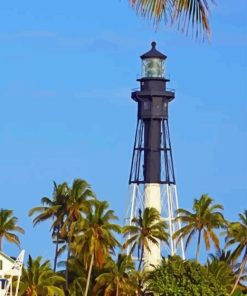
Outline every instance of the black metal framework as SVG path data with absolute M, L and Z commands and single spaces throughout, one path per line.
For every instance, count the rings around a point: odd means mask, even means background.
M 143 184 L 147 183 L 172 184 L 176 185 L 175 177 L 172 153 L 168 119 L 163 119 L 159 120 L 155 119 L 151 120 L 156 122 L 156 128 L 159 127 L 158 132 L 160 136 L 158 140 L 159 141 L 159 147 L 152 147 L 151 135 L 147 131 L 147 121 L 140 119 L 138 119 L 135 137 L 134 147 L 132 157 L 131 167 L 129 179 L 129 184 Z M 157 155 L 153 159 L 149 160 L 149 155 Z M 155 171 L 155 175 L 153 178 L 153 169 Z M 159 168 L 155 167 L 159 164 Z M 156 163 L 158 160 L 158 164 Z
M 137 79 L 140 83 L 140 90 L 132 92 L 131 96 L 133 100 L 137 102 L 138 106 L 138 111 L 137 115 L 138 119 L 136 131 L 129 183 L 144 184 L 152 183 L 165 184 L 175 184 L 175 178 L 168 121 L 168 108 L 169 102 L 173 100 L 175 96 L 174 92 L 166 88 L 166 85 L 169 80 L 165 78 L 164 73 L 160 76 L 157 70 L 158 65 L 163 63 L 166 58 L 166 56 L 155 49 L 156 43 L 152 41 L 152 47 L 150 51 L 141 56 L 142 61 L 143 63 L 147 62 L 147 71 L 148 76 Z M 149 72 L 155 75 L 149 75 Z

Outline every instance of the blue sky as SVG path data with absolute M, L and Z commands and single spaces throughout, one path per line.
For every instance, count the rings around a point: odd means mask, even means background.
M 170 104 L 170 125 L 179 196 L 180 206 L 190 209 L 193 200 L 205 192 L 224 205 L 226 218 L 234 220 L 247 206 L 247 111 L 246 94 L 247 5 L 245 0 L 241 0 L 235 5 L 230 1 L 218 1 L 211 14 L 212 37 L 209 42 L 198 42 L 169 27 L 155 30 L 151 23 L 137 16 L 126 0 L 90 1 L 76 0 L 72 2 L 64 1 L 2 1 L 0 12 L 0 101 L 0 144 L 1 150 L 0 165 L 1 207 L 12 209 L 27 233 L 21 239 L 23 247 L 34 256 L 41 255 L 48 258 L 53 256 L 53 247 L 50 242 L 49 223 L 33 228 L 27 213 L 30 208 L 39 204 L 41 197 L 52 195 L 52 182 L 71 181 L 79 177 L 88 180 L 100 199 L 108 200 L 122 221 L 128 193 L 128 179 L 136 121 L 136 105 L 130 98 L 131 89 L 138 86 L 136 79 L 140 72 L 139 56 L 150 48 L 150 41 L 157 40 L 158 49 L 168 56 L 167 65 L 171 88 L 176 89 L 176 100 Z M 4 250 L 14 255 L 18 254 L 18 249 L 4 243 Z

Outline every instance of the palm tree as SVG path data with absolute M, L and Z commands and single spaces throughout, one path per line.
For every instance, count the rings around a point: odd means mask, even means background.
M 68 271 L 69 269 L 68 264 L 70 256 L 70 246 L 73 240 L 75 235 L 80 229 L 78 228 L 82 219 L 82 214 L 90 211 L 92 204 L 92 200 L 95 200 L 95 195 L 91 189 L 90 185 L 84 180 L 80 179 L 74 179 L 73 183 L 71 188 L 69 188 L 68 197 L 66 201 L 66 205 L 64 215 L 64 220 L 62 226 L 60 230 L 61 237 L 65 239 L 67 243 L 67 256 L 66 279 L 66 290 L 68 290 L 68 276 L 69 278 Z
M 206 265 L 208 269 L 215 277 L 217 279 L 227 288 L 229 292 L 231 291 L 236 280 L 239 274 L 239 268 L 241 264 L 237 263 L 233 260 L 232 253 L 230 250 L 227 251 L 223 249 L 217 251 L 216 254 L 209 254 L 209 257 L 207 261 L 207 265 Z M 246 286 L 243 284 L 242 286 L 241 282 L 245 283 L 246 279 L 246 269 L 245 269 L 241 276 L 240 281 L 239 279 L 238 287 L 241 289 Z
M 107 264 L 104 266 L 107 270 L 99 275 L 96 279 L 96 284 L 97 290 L 101 291 L 102 287 L 104 291 L 104 296 L 109 296 L 113 295 L 118 296 L 120 295 L 125 296 L 130 295 L 134 295 L 135 291 L 135 287 L 130 276 L 132 270 L 134 272 L 134 264 L 130 256 L 128 256 L 125 254 L 119 254 L 116 262 L 110 259 Z
M 50 262 L 48 260 L 42 263 L 42 257 L 38 257 L 34 259 L 29 255 L 27 264 L 27 268 L 23 268 L 23 271 L 20 283 L 20 292 L 19 292 L 21 296 L 64 296 L 64 293 L 62 287 L 65 281 L 64 278 L 56 273 L 54 273 L 50 266 Z
M 233 294 L 245 269 L 246 264 L 247 260 L 247 210 L 245 210 L 243 214 L 239 214 L 240 222 L 237 222 L 229 223 L 227 230 L 226 243 L 226 247 L 231 246 L 237 244 L 236 248 L 235 249 L 232 254 L 232 258 L 235 262 L 243 253 L 243 257 L 242 257 L 238 275 L 232 290 L 231 295 Z
M 91 189 L 90 185 L 84 180 L 80 179 L 75 179 L 71 187 L 65 182 L 59 185 L 54 182 L 54 188 L 53 195 L 52 199 L 45 197 L 40 200 L 46 206 L 36 207 L 30 210 L 29 217 L 35 213 L 40 213 L 33 221 L 34 225 L 51 218 L 53 219 L 53 222 L 51 228 L 56 237 L 56 247 L 54 263 L 54 271 L 56 270 L 57 260 L 59 253 L 58 245 L 61 240 L 66 241 L 67 245 L 67 263 L 70 256 L 70 244 L 76 231 L 76 229 L 82 217 L 82 213 L 89 210 L 91 200 L 95 198 L 95 196 Z M 66 271 L 66 289 L 68 289 L 68 265 Z
M 74 244 L 75 251 L 77 255 L 82 256 L 85 265 L 88 271 L 87 283 L 84 296 L 88 296 L 88 292 L 91 274 L 93 265 L 95 264 L 101 269 L 106 258 L 109 258 L 110 253 L 114 253 L 114 248 L 120 245 L 112 233 L 120 233 L 121 229 L 119 225 L 111 223 L 112 220 L 116 220 L 117 218 L 112 210 L 108 210 L 108 203 L 105 201 L 102 202 L 95 200 L 91 209 L 92 210 L 87 213 L 85 218 L 81 222 L 80 228 L 80 233 L 76 236 Z
M 74 234 L 74 228 L 77 224 L 75 223 L 80 222 L 82 217 L 82 213 L 86 213 L 91 209 L 92 200 L 96 198 L 89 184 L 85 180 L 79 179 L 75 179 L 73 182 L 72 187 L 68 189 L 68 194 L 66 202 L 64 217 L 65 217 L 61 228 L 61 235 L 67 237 L 70 241 Z
M 231 252 L 226 252 L 223 250 L 218 250 L 215 255 L 210 253 L 206 266 L 210 273 L 211 272 L 218 281 L 227 288 L 228 291 L 230 291 L 235 280 L 235 277 L 234 268 L 232 264 L 231 256 Z
M 14 233 L 12 232 L 18 232 L 22 234 L 24 234 L 24 229 L 17 225 L 18 221 L 18 218 L 13 216 L 13 212 L 12 210 L 2 209 L 0 211 L 0 251 L 2 251 L 2 244 L 4 237 L 8 242 L 16 244 L 19 248 L 20 246 L 20 241 L 18 236 Z
M 82 258 L 71 255 L 68 261 L 69 281 L 68 291 L 68 295 L 72 296 L 83 295 L 83 293 L 85 289 L 87 278 L 87 274 L 85 268 L 84 263 L 82 260 Z M 62 268 L 59 272 L 60 274 L 65 275 L 66 275 L 67 261 L 60 261 L 58 264 L 59 267 Z
M 138 217 L 134 217 L 132 220 L 133 225 L 126 225 L 123 229 L 124 237 L 129 237 L 124 244 L 123 248 L 131 247 L 130 250 L 130 254 L 132 254 L 137 246 L 137 250 L 139 262 L 138 270 L 140 270 L 143 259 L 144 251 L 151 252 L 150 243 L 158 245 L 159 241 L 163 241 L 168 244 L 168 234 L 166 231 L 167 226 L 165 222 L 160 219 L 160 215 L 157 209 L 151 207 L 151 208 L 148 207 L 144 209 L 143 216 L 141 211 L 139 208 L 139 213 Z
M 40 223 L 49 219 L 52 219 L 53 221 L 51 228 L 52 232 L 52 236 L 56 244 L 54 260 L 54 266 L 53 270 L 56 271 L 57 262 L 59 251 L 59 244 L 63 239 L 60 232 L 61 228 L 63 225 L 66 213 L 66 204 L 68 199 L 69 189 L 69 185 L 65 182 L 61 184 L 57 185 L 56 182 L 52 182 L 54 186 L 52 198 L 47 197 L 43 197 L 41 200 L 42 206 L 35 207 L 30 210 L 28 215 L 31 216 L 35 214 L 39 214 L 33 219 L 33 225 L 35 226 Z
M 167 1 L 159 0 L 129 0 L 129 1 L 138 13 L 145 17 L 154 21 L 155 25 L 160 24 L 163 20 L 165 23 L 170 22 L 172 25 L 176 20 L 178 23 L 178 27 L 187 32 L 191 28 L 192 30 L 196 29 L 196 35 L 202 33 L 208 35 L 210 34 L 210 28 L 208 16 L 210 11 L 209 10 L 209 3 L 214 3 L 214 0 L 171 0 Z
M 132 295 L 139 296 L 145 296 L 150 295 L 148 289 L 147 285 L 148 277 L 150 273 L 150 271 L 140 270 L 136 270 L 130 273 L 130 279 L 133 285 L 134 283 L 135 287 L 135 293 Z
M 201 238 L 202 232 L 207 251 L 211 247 L 211 240 L 217 249 L 221 248 L 220 247 L 219 239 L 213 229 L 219 229 L 225 225 L 225 221 L 222 213 L 215 210 L 223 210 L 223 206 L 219 204 L 213 204 L 213 199 L 206 194 L 203 194 L 200 199 L 195 199 L 193 206 L 193 212 L 183 209 L 178 209 L 177 212 L 178 216 L 177 216 L 176 220 L 179 220 L 185 225 L 175 233 L 173 237 L 178 241 L 187 236 L 185 247 L 186 250 L 192 238 L 195 233 L 198 233 L 198 236 L 196 252 L 196 260 L 198 261 Z

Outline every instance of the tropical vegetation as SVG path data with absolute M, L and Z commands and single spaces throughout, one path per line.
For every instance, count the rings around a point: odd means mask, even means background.
M 39 256 L 35 259 L 29 255 L 22 274 L 19 296 L 60 296 L 65 295 L 76 296 L 81 295 L 100 296 L 183 295 L 199 295 L 236 296 L 247 295 L 246 281 L 247 277 L 246 267 L 247 255 L 247 210 L 239 215 L 239 221 L 228 222 L 223 213 L 223 206 L 216 203 L 213 198 L 206 194 L 193 201 L 192 211 L 187 209 L 179 209 L 177 218 L 182 224 L 181 228 L 174 234 L 174 238 L 178 241 L 185 239 L 185 246 L 194 249 L 195 259 L 189 260 L 182 259 L 178 256 L 170 256 L 167 252 L 161 263 L 148 269 L 143 258 L 151 252 L 152 245 L 168 244 L 169 238 L 166 222 L 160 216 L 159 212 L 154 208 L 139 209 L 137 216 L 133 218 L 130 225 L 118 225 L 118 218 L 107 202 L 98 200 L 91 187 L 85 180 L 75 179 L 71 186 L 66 182 L 59 184 L 53 183 L 53 193 L 51 197 L 43 197 L 40 205 L 33 208 L 29 211 L 29 215 L 33 217 L 33 226 L 47 220 L 51 222 L 50 230 L 51 234 L 51 240 L 56 243 L 52 270 L 50 260 L 46 260 Z M 9 239 L 9 233 L 24 231 L 17 225 L 18 221 L 11 210 L 0 210 L 0 228 L 1 239 L 6 238 L 10 242 L 20 245 L 19 239 Z M 212 251 L 211 245 L 215 247 L 216 253 L 208 253 L 206 263 L 201 262 L 199 254 L 202 238 L 205 244 L 206 252 Z M 223 247 L 221 236 L 225 237 L 225 246 Z M 62 253 L 67 249 L 67 254 Z
M 183 260 L 182 258 L 174 256 L 163 260 L 161 265 L 155 268 L 155 270 L 150 274 L 147 282 L 149 290 L 159 295 L 174 296 L 189 296 L 193 295 L 214 296 L 224 296 L 228 295 L 227 289 L 206 267 L 201 265 L 195 261 Z
M 61 275 L 54 273 L 52 269 L 48 260 L 42 262 L 42 257 L 38 257 L 34 259 L 29 255 L 26 269 L 24 266 L 21 279 L 19 293 L 22 296 L 36 296 L 40 295 L 45 296 L 45 295 L 50 296 L 65 296 L 63 286 L 65 279 Z
M 133 261 L 129 255 L 119 253 L 116 261 L 109 259 L 105 266 L 106 270 L 99 275 L 96 279 L 95 291 L 97 291 L 97 293 L 102 292 L 106 295 L 130 295 L 135 293 L 136 288 L 135 283 L 132 276 L 134 270 L 134 265 Z

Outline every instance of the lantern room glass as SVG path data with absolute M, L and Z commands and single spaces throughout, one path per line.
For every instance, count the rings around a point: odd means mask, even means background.
M 164 78 L 164 61 L 163 59 L 155 58 L 147 58 L 142 61 L 142 77 L 155 77 Z

